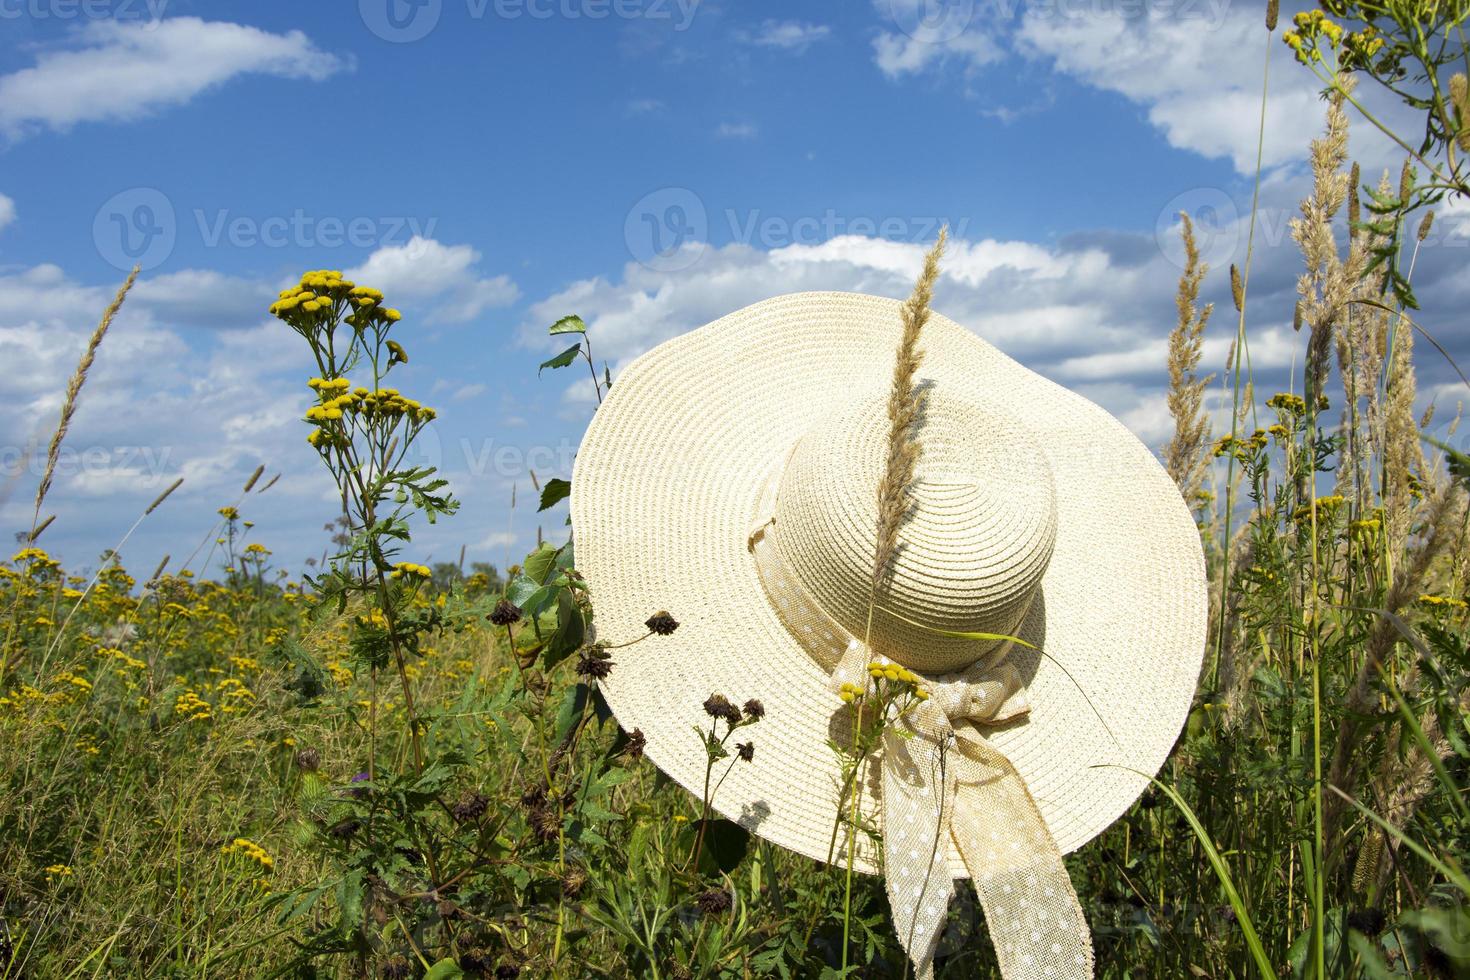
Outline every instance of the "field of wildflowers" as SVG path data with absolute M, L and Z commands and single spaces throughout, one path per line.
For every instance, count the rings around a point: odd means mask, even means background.
M 329 561 L 305 578 L 287 576 L 252 537 L 251 498 L 271 488 L 257 470 L 220 509 L 203 555 L 140 579 L 108 555 L 91 574 L 73 574 L 47 554 L 39 521 L 0 570 L 0 977 L 898 977 L 906 974 L 880 883 L 783 852 L 713 814 L 709 802 L 730 766 L 762 764 L 740 730 L 775 721 L 740 691 L 716 692 L 703 706 L 711 727 L 688 744 L 709 763 L 705 799 L 691 798 L 643 759 L 643 734 L 621 730 L 597 694 L 627 643 L 655 644 L 678 628 L 677 615 L 650 605 L 646 635 L 588 641 L 596 600 L 576 570 L 574 542 L 544 543 L 504 572 L 415 563 L 410 518 L 450 519 L 457 503 L 436 473 L 404 462 L 433 411 L 387 383 L 412 352 L 393 333 L 406 320 L 376 289 L 319 269 L 282 294 L 270 312 L 298 337 L 315 402 L 303 421 L 303 444 L 335 478 L 343 503 Z M 1431 418 L 1417 405 L 1412 253 L 1440 201 L 1468 192 L 1460 154 L 1470 152 L 1464 73 L 1422 103 L 1427 132 L 1398 175 L 1370 181 L 1347 163 L 1347 114 L 1356 85 L 1440 76 L 1465 50 L 1424 40 L 1459 36 L 1466 5 L 1339 3 L 1299 17 L 1284 40 L 1327 86 L 1325 131 L 1312 145 L 1315 188 L 1291 230 L 1305 257 L 1296 317 L 1306 352 L 1298 390 L 1257 397 L 1246 358 L 1249 267 L 1232 271 L 1237 338 L 1223 376 L 1230 395 L 1227 431 L 1211 431 L 1199 353 L 1213 311 L 1196 303 L 1204 269 L 1185 220 L 1187 263 L 1169 355 L 1176 431 L 1163 460 L 1198 516 L 1213 585 L 1210 649 L 1189 724 L 1155 789 L 1067 864 L 1092 926 L 1100 977 L 1470 977 L 1470 801 L 1470 567 L 1466 499 L 1470 461 L 1422 435 Z M 996 975 L 982 915 L 962 895 L 941 943 L 939 977 Z M 602 394 L 583 321 L 569 316 L 550 328 L 577 343 L 544 366 L 556 370 L 584 357 Z M 57 442 L 106 329 L 106 318 L 70 391 Z M 897 672 L 886 678 L 895 699 L 925 696 Z M 571 491 L 559 480 L 544 487 L 543 506 Z

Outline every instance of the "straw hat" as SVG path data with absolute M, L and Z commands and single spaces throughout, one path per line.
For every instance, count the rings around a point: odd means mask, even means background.
M 839 760 L 829 740 L 842 735 L 844 706 L 833 691 L 832 672 L 847 638 L 867 632 L 879 482 L 884 471 L 887 399 L 901 327 L 898 301 L 846 293 L 802 293 L 760 302 L 654 348 L 624 370 L 586 432 L 576 463 L 571 506 L 579 568 L 593 596 L 598 640 L 616 643 L 642 635 L 651 613 L 666 609 L 680 622 L 677 631 L 618 651 L 603 693 L 624 729 L 643 731 L 647 757 L 698 797 L 703 791 L 706 757 L 692 726 L 709 727 L 701 705 L 711 693 L 764 702 L 765 719 L 741 731 L 755 746 L 754 761 L 735 766 L 712 802 L 715 809 L 778 845 L 825 861 L 838 815 Z M 1103 830 L 1133 802 L 1166 758 L 1188 713 L 1206 639 L 1206 584 L 1199 533 L 1175 486 L 1148 449 L 1105 410 L 1022 366 L 954 322 L 936 313 L 924 329 L 919 380 L 928 397 L 911 511 L 873 617 L 870 653 L 940 682 L 1004 655 L 1023 687 L 1029 711 L 983 730 L 984 740 L 1014 765 L 1060 852 L 1073 851 Z M 997 633 L 1022 639 L 1006 649 L 938 631 Z M 811 601 L 815 618 L 780 609 L 787 586 Z M 770 568 L 759 568 L 753 547 L 763 529 L 774 533 Z M 884 813 L 878 779 L 863 788 L 863 814 Z M 877 851 L 864 839 L 853 866 L 876 872 Z M 971 877 L 951 840 L 947 860 L 954 877 Z

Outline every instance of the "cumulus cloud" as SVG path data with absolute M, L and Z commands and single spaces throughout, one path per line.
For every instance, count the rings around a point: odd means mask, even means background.
M 750 45 L 787 51 L 797 54 L 803 53 L 813 44 L 831 37 L 831 27 L 797 21 L 780 21 L 767 18 L 757 31 L 740 33 L 739 38 Z
M 14 221 L 16 217 L 16 209 L 13 200 L 4 194 L 0 194 L 0 229 L 3 229 Z
M 1173 146 L 1208 157 L 1229 159 L 1238 173 L 1254 173 L 1261 118 L 1262 65 L 1268 54 L 1272 60 L 1271 91 L 1267 105 L 1262 163 L 1267 168 L 1303 158 L 1305 150 L 1301 121 L 1321 119 L 1320 83 L 1312 73 L 1295 64 L 1278 36 L 1267 37 L 1259 8 L 1248 5 L 1147 5 L 1140 16 L 1128 16 L 1109 5 L 1045 6 L 1025 9 L 1015 35 L 1014 49 L 1092 87 L 1117 93 L 1146 109 L 1149 120 Z M 1367 165 L 1384 165 L 1392 155 L 1387 141 L 1365 124 L 1356 129 L 1354 154 Z M 1414 128 L 1397 103 L 1365 89 L 1370 108 L 1394 126 Z
M 445 245 L 433 239 L 415 235 L 406 245 L 381 247 L 361 265 L 345 273 L 349 278 L 372 285 L 382 290 L 394 304 L 403 299 L 422 299 L 428 303 L 428 319 L 449 323 L 462 323 L 474 319 L 487 309 L 509 305 L 519 297 L 519 288 L 505 275 L 487 276 L 477 269 L 482 255 L 469 245 Z
M 982 26 L 999 18 L 1000 11 L 991 11 L 988 4 L 958 3 L 934 4 L 927 0 L 874 0 L 873 5 L 884 26 L 873 39 L 874 61 L 886 77 L 895 79 L 946 66 L 959 66 L 967 77 L 1003 59 L 1006 51 Z
M 321 80 L 347 67 L 348 61 L 319 49 L 300 30 L 277 34 L 244 25 L 185 16 L 156 21 L 90 20 L 68 38 L 65 48 L 41 51 L 35 65 L 0 77 L 0 131 L 14 139 L 39 127 L 63 131 L 82 122 L 135 119 L 188 102 L 201 93 L 243 75 L 258 74 L 297 79 Z
M 953 38 L 927 40 L 893 32 L 884 32 L 875 37 L 873 43 L 875 63 L 884 74 L 891 79 L 918 73 L 930 68 L 948 64 L 958 64 L 970 73 L 1004 59 L 1004 51 L 994 40 L 982 33 L 976 31 L 963 33 Z
M 1172 325 L 1173 291 L 1179 271 L 1149 238 L 1136 234 L 1124 245 L 1088 240 L 1050 245 L 979 237 L 951 239 L 935 307 L 1036 370 L 1095 398 L 1151 440 L 1169 425 L 1160 395 L 1166 377 L 1165 339 Z M 717 248 L 706 246 L 681 272 L 657 272 L 630 262 L 619 279 L 595 278 L 576 282 L 531 307 L 521 336 L 524 342 L 550 351 L 541 325 L 573 309 L 586 319 L 598 353 L 617 369 L 656 344 L 743 306 L 781 293 L 811 290 L 847 290 L 899 297 L 909 293 L 927 245 L 844 234 L 814 245 L 800 244 L 765 251 L 737 243 Z M 1257 368 L 1265 370 L 1291 361 L 1289 326 L 1282 346 L 1265 341 L 1253 349 Z M 565 395 L 568 417 L 584 415 L 594 401 L 590 383 L 573 377 Z M 1206 358 L 1224 359 L 1226 339 L 1207 347 Z

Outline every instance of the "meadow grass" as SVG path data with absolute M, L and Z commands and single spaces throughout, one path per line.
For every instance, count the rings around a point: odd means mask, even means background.
M 732 690 L 705 703 L 711 735 L 688 746 L 708 756 L 712 790 L 696 800 L 642 759 L 642 733 L 621 731 L 596 693 L 625 645 L 656 644 L 679 624 L 652 607 L 645 635 L 588 641 L 596 600 L 576 572 L 572 546 L 544 543 L 506 572 L 407 562 L 409 514 L 454 512 L 431 472 L 400 468 L 404 452 L 432 412 L 380 383 L 409 354 L 388 336 L 398 317 L 375 291 L 318 271 L 272 308 L 316 355 L 310 446 L 337 481 L 344 503 L 328 555 L 309 582 L 288 579 L 251 535 L 252 501 L 275 484 L 256 469 L 186 562 L 135 582 L 111 551 L 90 575 L 66 571 L 42 549 L 44 478 L 32 523 L 0 576 L 0 977 L 904 977 L 882 883 L 783 852 L 710 815 L 722 767 L 762 763 L 724 747 L 739 726 L 777 723 Z M 1430 416 L 1416 417 L 1418 358 L 1411 273 L 1434 204 L 1463 184 L 1464 75 L 1427 103 L 1445 159 L 1413 150 L 1403 171 L 1363 185 L 1346 148 L 1355 80 L 1335 70 L 1354 57 L 1382 57 L 1370 34 L 1337 34 L 1305 14 L 1286 40 L 1328 84 L 1327 123 L 1310 150 L 1314 184 L 1291 231 L 1304 257 L 1295 313 L 1303 357 L 1299 386 L 1258 397 L 1249 361 L 1250 257 L 1230 277 L 1237 322 L 1214 438 L 1201 352 L 1213 309 L 1198 302 L 1207 275 L 1188 226 L 1168 367 L 1175 432 L 1161 457 L 1197 516 L 1212 588 L 1210 646 L 1186 730 L 1152 788 L 1113 827 L 1066 862 L 1092 926 L 1099 977 L 1450 977 L 1470 975 L 1467 775 L 1470 556 L 1463 457 L 1424 449 Z M 996 976 L 983 918 L 962 890 L 941 944 L 938 977 Z M 50 452 L 64 439 L 124 288 L 82 356 Z M 585 360 L 602 395 L 583 321 L 568 316 L 551 329 L 579 342 L 543 368 Z M 1439 57 L 1411 41 L 1393 41 L 1401 59 Z M 345 322 L 356 330 L 347 351 L 323 342 Z M 548 507 L 571 489 L 554 480 L 539 488 Z

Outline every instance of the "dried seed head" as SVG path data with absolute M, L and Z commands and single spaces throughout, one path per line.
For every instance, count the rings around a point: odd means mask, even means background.
M 711 717 L 724 720 L 731 725 L 739 724 L 742 719 L 740 711 L 724 696 L 714 692 L 703 704 L 704 711 Z
M 696 906 L 703 915 L 711 916 L 721 914 L 729 910 L 732 904 L 730 894 L 723 889 L 712 888 L 698 894 L 694 900 Z
M 763 718 L 765 714 L 765 710 L 762 702 L 757 699 L 750 699 L 743 706 L 745 714 L 753 720 L 758 721 Z
M 562 877 L 562 892 L 566 897 L 575 899 L 581 892 L 587 881 L 588 876 L 585 870 L 578 866 L 574 865 L 568 867 Z
M 580 658 L 576 667 L 576 673 L 583 677 L 594 680 L 603 680 L 609 675 L 614 664 L 603 652 L 594 647 L 588 647 Z
M 652 633 L 662 636 L 669 636 L 678 628 L 679 624 L 667 611 L 661 610 L 646 620 L 645 625 Z
M 1406 205 L 1414 186 L 1414 170 L 1409 160 L 1406 159 L 1401 170 L 1398 195 L 1401 205 Z
M 1467 91 L 1467 75 L 1458 72 L 1450 78 L 1449 88 L 1452 105 L 1458 117 L 1457 121 L 1460 128 L 1456 139 L 1459 149 L 1470 153 L 1470 91 Z
M 326 832 L 329 836 L 339 840 L 347 840 L 353 837 L 361 827 L 360 821 L 352 816 L 341 820 L 331 826 Z
M 488 798 L 478 792 L 471 792 L 459 800 L 451 809 L 452 816 L 457 822 L 464 823 L 478 820 L 487 811 L 489 802 Z
M 1236 265 L 1232 263 L 1230 269 L 1230 280 L 1233 303 L 1237 312 L 1242 312 L 1244 303 L 1244 290 L 1242 278 Z
M 740 760 L 748 763 L 753 761 L 755 749 L 753 742 L 747 742 L 743 743 L 737 743 L 737 753 Z
M 1279 12 L 1279 0 L 1269 0 L 1267 5 L 1265 21 L 1268 31 L 1273 31 L 1276 29 Z
M 1420 224 L 1417 234 L 1417 241 L 1421 243 L 1424 242 L 1431 230 L 1433 222 L 1436 213 L 1431 209 L 1425 215 Z
M 1295 304 L 1293 318 L 1293 330 L 1299 332 L 1303 323 L 1303 315 L 1302 302 L 1299 301 Z
M 317 749 L 308 747 L 302 749 L 297 752 L 295 761 L 298 768 L 306 772 L 314 772 L 319 768 L 320 760 L 320 753 Z
M 632 732 L 628 733 L 627 742 L 624 749 L 624 753 L 631 758 L 637 759 L 642 757 L 646 746 L 646 738 L 640 728 L 635 728 Z
M 522 617 L 522 610 L 508 600 L 502 599 L 497 604 L 491 613 L 487 617 L 493 625 L 503 627 L 511 625 L 519 621 Z

